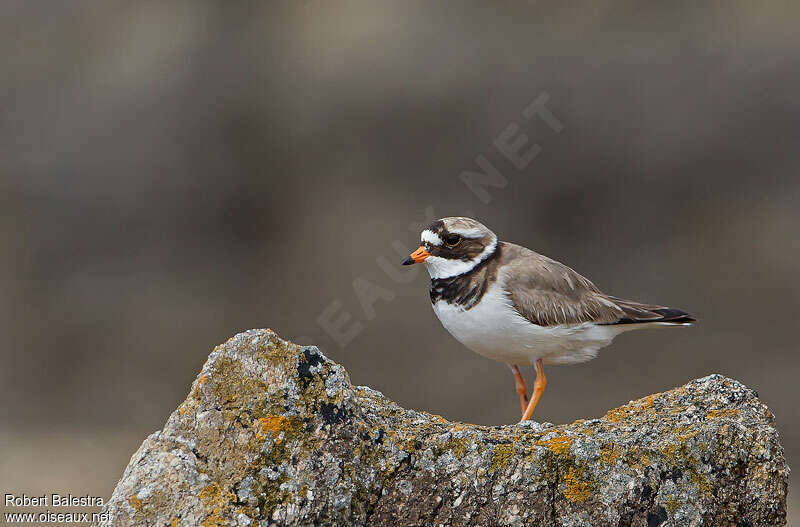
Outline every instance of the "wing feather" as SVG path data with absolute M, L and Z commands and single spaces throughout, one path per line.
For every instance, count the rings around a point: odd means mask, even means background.
M 693 322 L 693 318 L 684 311 L 620 299 L 603 293 L 592 282 L 564 264 L 514 244 L 504 243 L 502 272 L 506 290 L 516 310 L 529 321 L 541 326 L 576 325 L 588 322 L 605 325 L 656 322 L 682 324 Z

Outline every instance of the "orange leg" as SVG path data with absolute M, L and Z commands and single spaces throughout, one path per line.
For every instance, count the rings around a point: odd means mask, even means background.
M 521 373 L 519 367 L 516 365 L 510 365 L 511 370 L 515 377 L 515 384 L 516 392 L 519 394 L 521 407 L 521 411 L 524 412 L 528 404 L 527 389 L 526 383 L 524 378 Z
M 542 360 L 537 358 L 536 367 L 537 376 L 534 385 L 534 389 L 529 403 L 524 411 L 520 423 L 530 419 L 536 406 L 544 391 L 547 383 L 543 369 Z

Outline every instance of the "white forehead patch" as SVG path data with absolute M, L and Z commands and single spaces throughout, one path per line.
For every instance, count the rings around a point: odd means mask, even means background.
M 443 243 L 442 239 L 435 233 L 432 231 L 427 229 L 422 231 L 421 236 L 421 241 L 426 242 L 432 245 L 441 246 Z
M 484 233 L 479 229 L 475 228 L 467 229 L 452 228 L 447 230 L 452 234 L 456 234 L 461 236 L 464 238 L 469 238 L 474 239 L 483 237 Z

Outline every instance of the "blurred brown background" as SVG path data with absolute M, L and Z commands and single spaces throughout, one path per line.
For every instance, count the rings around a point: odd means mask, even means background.
M 564 261 L 613 294 L 688 309 L 702 321 L 690 330 L 639 332 L 623 336 L 590 364 L 550 368 L 548 390 L 535 418 L 559 423 L 600 415 L 613 406 L 718 371 L 754 387 L 776 415 L 790 464 L 800 459 L 797 320 L 800 303 L 800 195 L 800 37 L 797 32 L 800 3 L 727 1 L 712 7 L 605 0 L 567 8 L 555 2 L 436 3 L 364 1 L 343 2 L 5 2 L 0 5 L 0 267 L 2 343 L 0 396 L 0 491 L 67 491 L 108 496 L 132 453 L 181 401 L 211 348 L 242 329 L 270 326 L 285 337 L 316 345 L 347 367 L 355 384 L 369 384 L 403 405 L 481 424 L 511 423 L 519 414 L 509 370 L 466 351 L 442 329 L 429 307 L 425 270 L 419 269 L 408 284 L 394 242 L 416 247 L 409 224 L 434 216 L 472 214 L 507 239 Z M 512 122 L 543 149 L 521 172 L 500 155 L 492 141 Z M 480 201 L 459 179 L 483 153 L 508 179 L 506 188 L 489 188 L 491 202 Z M 343 347 L 316 320 L 331 305 L 350 315 L 360 331 Z M 521 118 L 522 110 L 542 92 L 565 129 L 557 135 L 540 120 Z M 352 287 L 358 278 L 379 286 L 386 297 L 365 313 Z

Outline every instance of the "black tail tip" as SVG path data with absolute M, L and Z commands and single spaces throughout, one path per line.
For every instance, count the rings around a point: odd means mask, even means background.
M 657 322 L 666 322 L 678 324 L 691 323 L 696 322 L 696 319 L 686 312 L 681 310 L 669 308 L 662 309 L 656 309 L 652 312 L 659 314 L 662 318 Z

